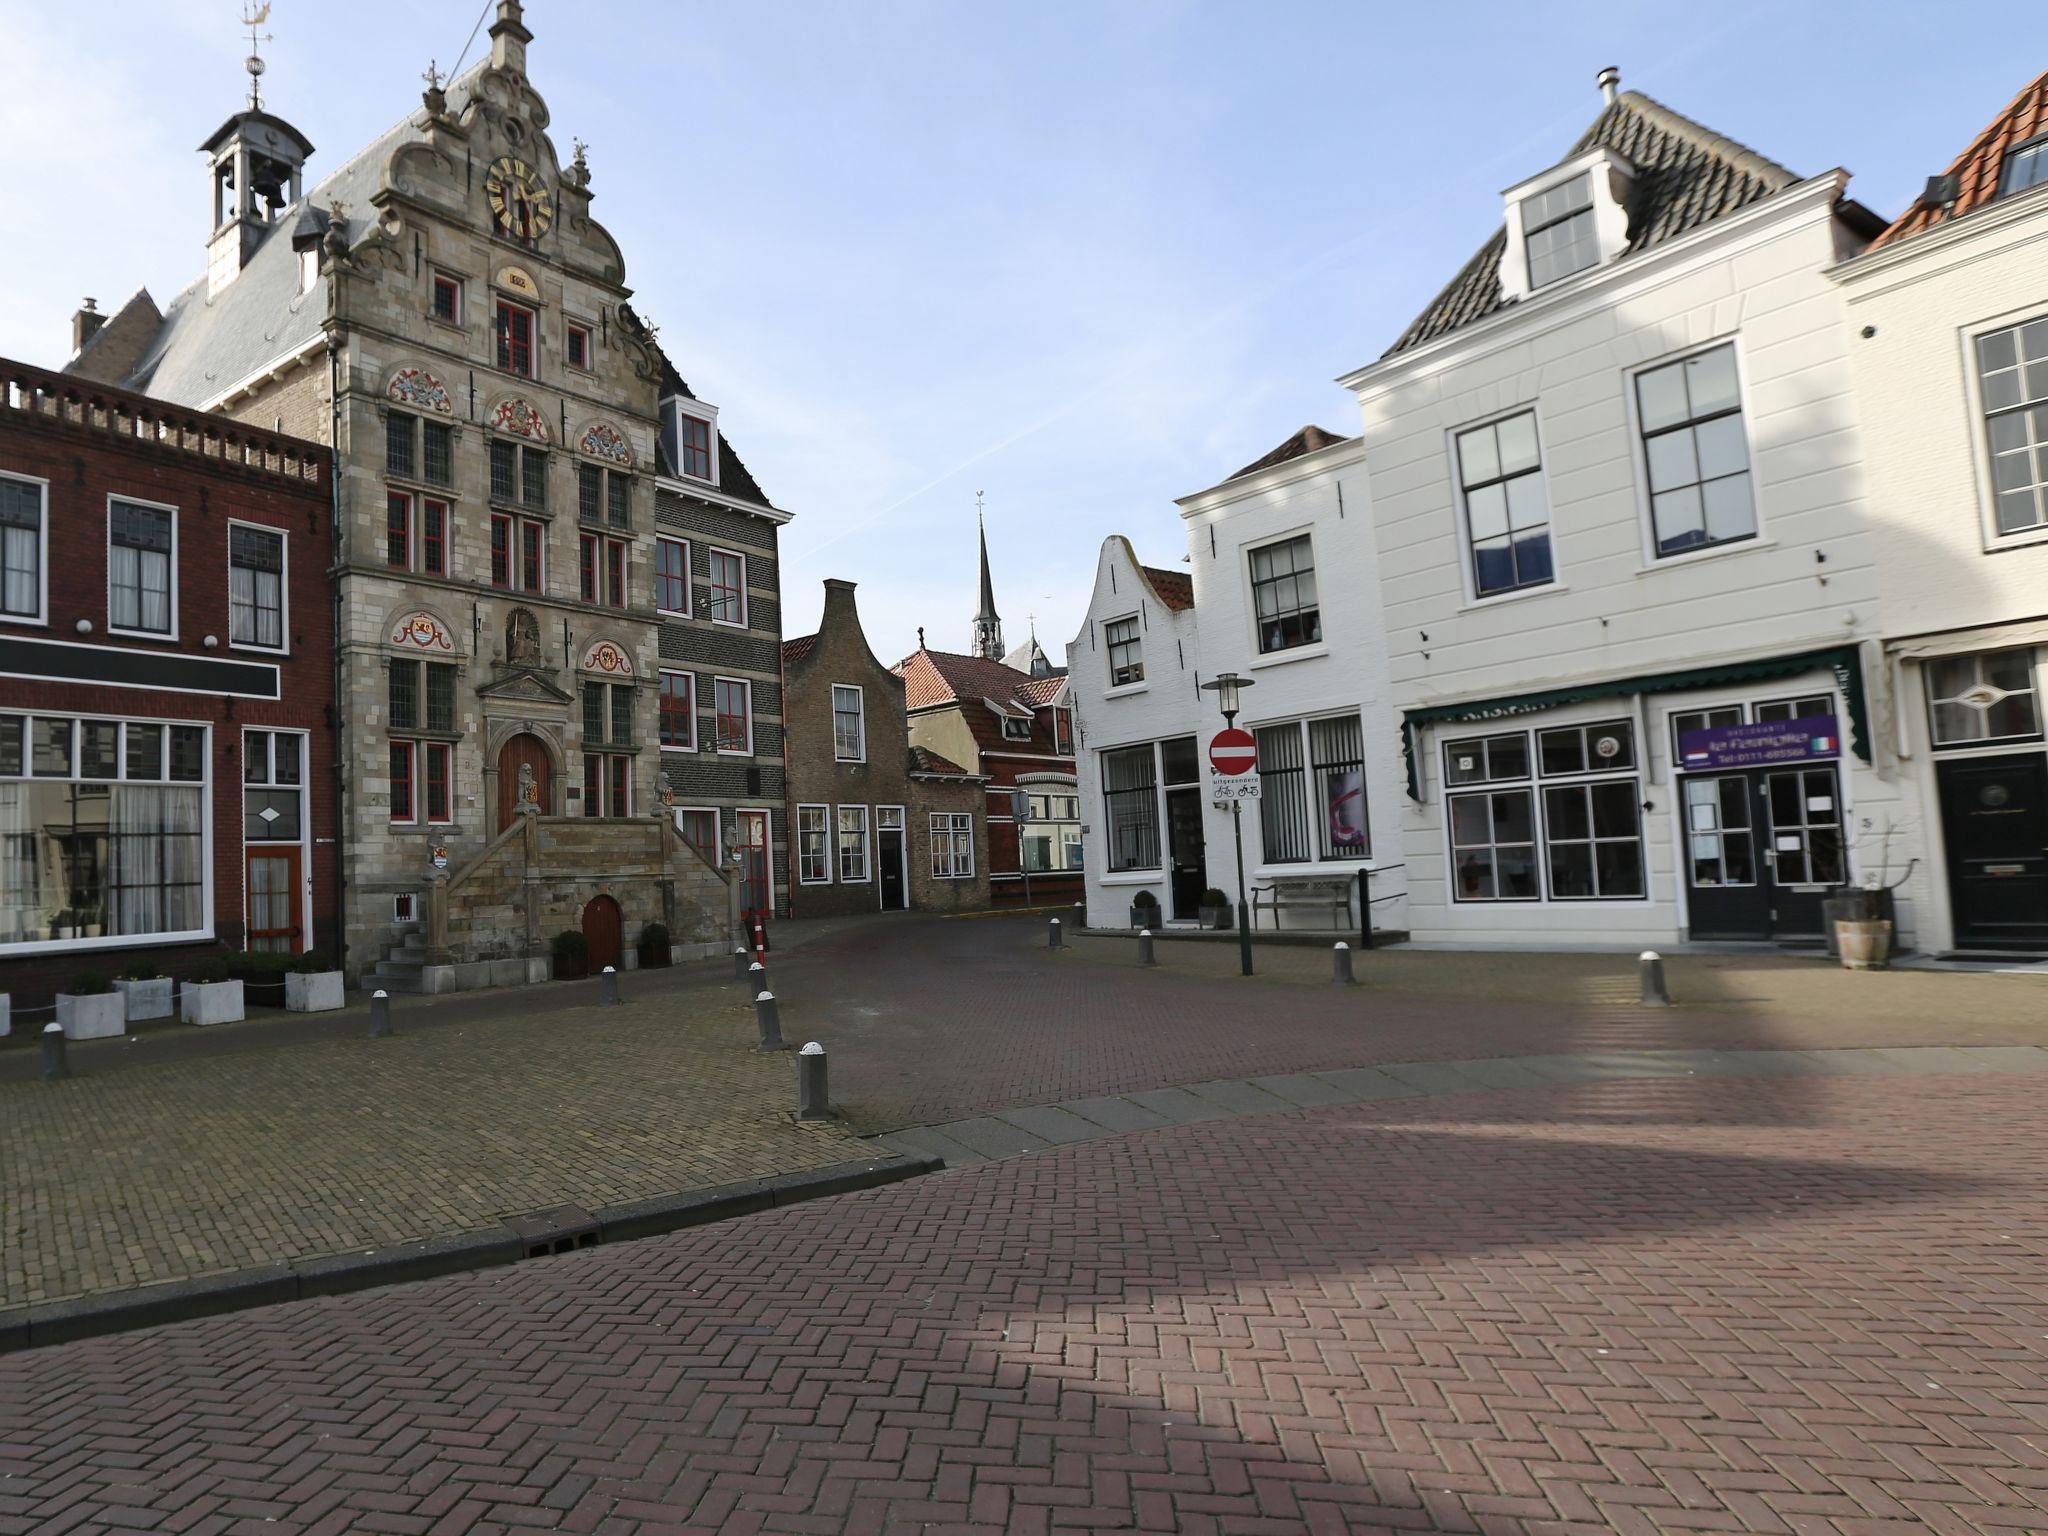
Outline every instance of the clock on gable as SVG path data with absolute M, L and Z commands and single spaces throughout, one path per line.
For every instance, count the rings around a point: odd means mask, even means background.
M 514 156 L 501 156 L 488 166 L 484 184 L 487 200 L 497 224 L 509 237 L 524 241 L 536 240 L 551 224 L 554 210 L 550 194 L 538 171 Z

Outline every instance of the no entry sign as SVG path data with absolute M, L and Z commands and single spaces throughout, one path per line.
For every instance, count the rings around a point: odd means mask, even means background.
M 1257 751 L 1255 739 L 1249 732 L 1234 727 L 1225 729 L 1213 737 L 1209 745 L 1209 762 L 1219 776 L 1234 777 L 1248 773 L 1256 767 Z

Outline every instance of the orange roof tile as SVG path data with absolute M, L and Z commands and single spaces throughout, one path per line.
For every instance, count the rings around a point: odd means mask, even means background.
M 1148 566 L 1142 566 L 1141 570 L 1164 605 L 1172 611 L 1184 611 L 1194 606 L 1191 574 Z
M 1921 198 L 1873 241 L 1873 247 L 1895 243 L 1934 226 L 1965 215 L 1997 199 L 2007 154 L 2025 142 L 2048 133 L 2048 70 L 2029 83 L 1999 115 L 1954 159 L 1945 173 L 1958 178 L 1956 202 L 1949 209 Z

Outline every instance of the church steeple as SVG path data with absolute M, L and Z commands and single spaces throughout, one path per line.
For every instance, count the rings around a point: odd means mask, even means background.
M 1000 661 L 1004 654 L 1000 619 L 995 606 L 986 539 L 985 523 L 981 506 L 982 493 L 977 492 L 977 516 L 979 535 L 979 606 L 974 622 L 971 655 Z

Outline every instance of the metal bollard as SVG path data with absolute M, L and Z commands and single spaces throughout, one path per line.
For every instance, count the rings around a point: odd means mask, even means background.
M 1347 943 L 1340 941 L 1333 946 L 1333 983 L 1340 985 L 1355 985 L 1352 951 Z
M 759 1049 L 766 1051 L 779 1051 L 786 1048 L 780 1032 L 779 1011 L 777 1003 L 772 993 L 763 990 L 755 998 L 759 1036 Z
M 1645 950 L 1639 957 L 1641 1002 L 1647 1006 L 1669 1006 L 1671 1001 L 1661 958 L 1657 952 Z
M 373 993 L 370 1011 L 370 1035 L 377 1038 L 388 1037 L 393 1034 L 388 993 L 382 989 Z
M 599 1006 L 618 1006 L 621 1000 L 618 987 L 618 979 L 615 967 L 607 965 L 601 973 L 599 991 Z
M 1063 931 L 1061 921 L 1057 917 L 1049 920 L 1049 928 L 1047 946 L 1049 950 L 1059 950 L 1064 948 Z
M 754 963 L 751 958 L 751 952 L 743 946 L 738 946 L 733 952 L 735 980 L 744 981 L 748 980 L 750 966 Z
M 759 959 L 750 962 L 745 973 L 750 989 L 755 995 L 768 990 L 768 979 L 766 967 Z
M 814 1041 L 804 1045 L 798 1053 L 798 1120 L 828 1119 L 830 1113 L 827 1072 L 827 1057 L 821 1043 Z
M 1140 929 L 1137 936 L 1138 950 L 1138 963 L 1140 967 L 1156 967 L 1157 961 L 1154 952 L 1154 937 L 1149 929 Z
M 45 1026 L 41 1040 L 42 1063 L 41 1068 L 42 1081 L 52 1081 L 68 1078 L 71 1074 L 68 1064 L 66 1037 L 62 1025 L 53 1021 Z
M 1076 931 L 1083 931 L 1086 927 L 1086 910 L 1084 902 L 1075 902 L 1071 910 L 1071 927 Z

